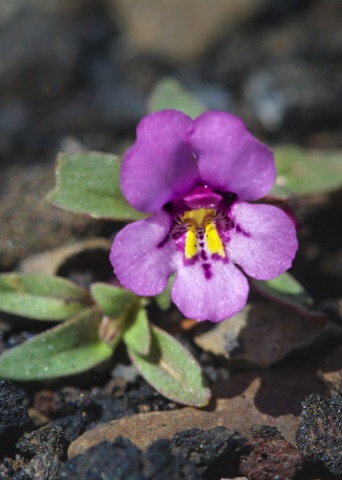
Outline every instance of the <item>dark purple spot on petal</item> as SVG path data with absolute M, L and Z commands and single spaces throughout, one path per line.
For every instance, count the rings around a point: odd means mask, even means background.
M 206 252 L 207 251 L 202 250 L 200 253 L 200 255 L 203 261 L 204 259 L 204 261 L 208 260 L 208 256 Z
M 191 258 L 190 259 L 184 258 L 184 264 L 188 266 L 194 265 L 198 260 L 199 258 L 198 254 L 195 255 Z
M 211 265 L 207 263 L 203 263 L 202 266 L 202 267 L 204 271 L 205 278 L 208 279 L 212 278 L 213 275 L 211 269 Z
M 165 238 L 157 245 L 157 248 L 163 248 L 164 246 L 167 242 L 169 238 L 169 234 L 167 234 Z
M 238 224 L 236 224 L 236 231 L 237 233 L 241 233 L 245 236 L 247 237 L 251 237 L 251 234 L 242 229 L 242 227 Z

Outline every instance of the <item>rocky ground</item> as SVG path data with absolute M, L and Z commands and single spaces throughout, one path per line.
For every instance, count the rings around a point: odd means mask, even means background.
M 149 94 L 158 80 L 170 74 L 213 108 L 227 109 L 244 117 L 251 131 L 271 145 L 287 142 L 324 150 L 341 148 L 341 87 L 342 61 L 341 4 L 339 0 L 248 2 L 242 11 L 232 2 L 217 1 L 218 16 L 211 18 L 206 10 L 196 12 L 196 27 L 181 35 L 170 34 L 160 18 L 150 29 L 138 28 L 152 16 L 149 3 L 131 16 L 127 5 L 131 3 L 111 0 L 79 0 L 71 6 L 66 2 L 55 0 L 48 6 L 38 0 L 28 3 L 4 1 L 0 9 L 0 156 L 1 160 L 0 247 L 0 271 L 27 269 L 62 275 L 86 285 L 92 278 L 107 280 L 111 273 L 107 260 L 107 246 L 115 226 L 61 212 L 44 203 L 44 197 L 54 184 L 54 162 L 57 152 L 84 149 L 123 152 L 132 139 L 136 123 L 146 111 Z M 292 271 L 313 296 L 316 308 L 329 316 L 329 321 L 321 330 L 285 308 L 268 303 L 253 290 L 248 307 L 230 321 L 210 329 L 187 323 L 174 308 L 162 314 L 156 305 L 149 306 L 151 319 L 178 337 L 200 361 L 214 396 L 208 408 L 181 407 L 153 391 L 130 364 L 123 348 L 118 350 L 111 364 L 80 376 L 42 383 L 16 383 L 0 380 L 0 478 L 9 479 L 186 479 L 342 479 L 342 302 L 341 298 L 342 272 L 341 190 L 305 197 L 297 201 L 296 212 L 300 221 L 300 249 Z M 15 347 L 42 329 L 42 324 L 0 314 L 0 352 Z M 170 6 L 167 25 L 180 19 Z M 64 245 L 90 239 L 70 249 Z M 48 262 L 39 254 L 51 250 Z M 133 21 L 137 13 L 141 22 Z

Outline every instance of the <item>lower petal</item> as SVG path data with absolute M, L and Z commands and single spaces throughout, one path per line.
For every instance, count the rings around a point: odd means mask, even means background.
M 115 238 L 111 249 L 110 258 L 115 273 L 118 279 L 123 286 L 131 290 L 138 295 L 145 296 L 150 296 L 158 294 L 166 288 L 169 276 L 174 272 L 170 264 L 172 251 L 172 246 L 168 242 L 164 242 L 168 234 L 171 223 L 170 217 L 166 212 L 162 211 L 144 220 L 138 221 L 128 225 L 119 232 Z
M 238 202 L 233 205 L 231 213 L 235 223 L 235 229 L 231 234 L 231 239 L 227 246 L 229 258 L 243 269 L 247 275 L 260 280 L 265 280 L 274 278 L 289 269 L 298 247 L 295 225 L 285 212 L 278 208 L 271 205 L 253 204 Z
M 246 305 L 249 288 L 247 280 L 243 273 L 238 270 L 232 263 L 226 263 L 218 260 L 211 263 L 211 274 L 210 278 L 205 278 L 202 266 L 199 262 L 192 266 L 179 265 L 177 275 L 172 288 L 171 295 L 173 301 L 181 312 L 186 316 L 200 321 L 207 320 L 214 322 L 219 322 L 231 316 L 241 310 Z

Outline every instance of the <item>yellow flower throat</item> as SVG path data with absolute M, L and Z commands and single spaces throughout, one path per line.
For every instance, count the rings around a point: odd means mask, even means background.
M 201 209 L 186 211 L 181 217 L 182 223 L 187 226 L 187 230 L 185 242 L 185 259 L 192 259 L 198 252 L 200 246 L 203 250 L 205 243 L 209 254 L 215 254 L 223 258 L 225 257 L 225 253 L 223 245 L 215 224 L 214 222 L 217 212 L 213 209 L 201 208 Z

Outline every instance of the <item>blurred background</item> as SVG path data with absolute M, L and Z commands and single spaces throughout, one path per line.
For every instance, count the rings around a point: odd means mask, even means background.
M 342 110 L 342 0 L 192 0 L 22 0 L 2 0 L 0 7 L 0 150 L 1 166 L 0 189 L 0 271 L 16 267 L 18 261 L 28 254 L 52 248 L 70 240 L 101 233 L 102 223 L 62 213 L 44 203 L 44 197 L 54 184 L 54 164 L 57 152 L 84 149 L 121 153 L 133 139 L 136 123 L 147 111 L 148 98 L 158 81 L 165 77 L 173 77 L 198 97 L 211 109 L 228 110 L 244 118 L 250 130 L 261 139 L 271 144 L 294 143 L 310 148 L 335 149 L 342 146 L 341 126 Z

